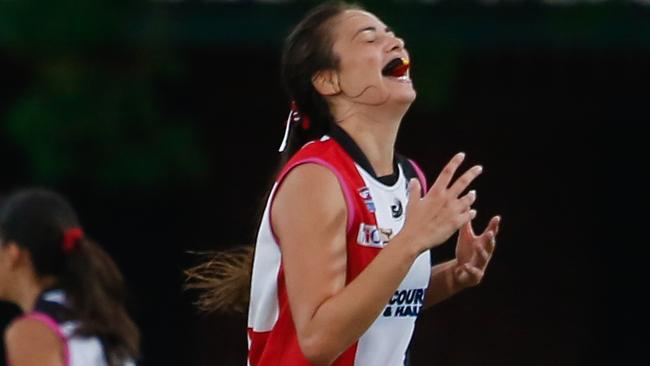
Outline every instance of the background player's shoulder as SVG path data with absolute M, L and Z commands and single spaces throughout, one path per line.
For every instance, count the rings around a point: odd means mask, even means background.
M 52 325 L 38 317 L 30 316 L 25 316 L 12 322 L 5 332 L 5 343 L 10 354 L 18 358 L 33 356 L 37 353 L 59 353 L 61 348 L 62 342 L 60 333 L 55 330 Z

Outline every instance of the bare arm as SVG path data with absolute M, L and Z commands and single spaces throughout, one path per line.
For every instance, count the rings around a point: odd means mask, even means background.
M 10 365 L 15 366 L 63 366 L 63 345 L 61 340 L 49 328 L 39 321 L 32 319 L 24 319 L 14 322 L 6 332 L 5 337 L 5 342 L 8 360 Z
M 496 237 L 498 233 L 501 220 L 500 216 L 495 216 L 490 221 L 484 232 L 479 235 L 474 234 L 471 222 L 466 223 L 459 232 L 455 259 L 437 265 L 433 267 L 424 303 L 425 308 L 432 306 L 452 296 L 465 288 L 478 285 L 482 280 L 496 246 Z
M 462 290 L 455 279 L 454 270 L 457 265 L 456 259 L 448 261 L 432 267 L 431 275 L 423 306 L 426 308 L 430 307 L 452 296 Z
M 329 365 L 365 332 L 378 316 L 420 253 L 443 242 L 464 223 L 475 215 L 468 208 L 473 201 L 473 196 L 456 197 L 478 173 L 475 169 L 462 177 L 459 184 L 446 188 L 462 158 L 456 157 L 443 172 L 430 192 L 423 199 L 410 199 L 407 209 L 407 221 L 404 228 L 353 281 L 346 285 L 346 233 L 347 211 L 342 191 L 334 174 L 324 167 L 312 164 L 305 164 L 294 169 L 279 188 L 271 212 L 274 230 L 280 240 L 289 302 L 302 353 L 315 365 Z M 411 197 L 419 197 L 419 184 L 413 180 L 409 187 Z
M 296 168 L 289 174 L 277 193 L 272 210 L 272 222 L 281 245 L 289 301 L 301 348 L 305 356 L 316 365 L 328 365 L 363 334 L 377 317 L 408 271 L 417 255 L 417 250 L 398 242 L 397 238 L 353 281 L 346 288 L 346 233 L 347 213 L 343 194 L 334 174 L 319 165 L 307 164 Z

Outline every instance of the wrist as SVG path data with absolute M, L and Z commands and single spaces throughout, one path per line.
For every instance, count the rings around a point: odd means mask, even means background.
M 468 286 L 462 283 L 460 279 L 460 275 L 463 271 L 462 266 L 455 257 L 451 262 L 449 268 L 450 286 L 453 292 L 458 292 L 463 290 L 467 288 Z
M 397 242 L 399 244 L 395 246 L 400 248 L 406 257 L 414 261 L 420 254 L 426 250 L 425 246 L 421 244 L 417 237 L 411 235 L 407 232 L 402 231 L 390 242 L 393 243 Z

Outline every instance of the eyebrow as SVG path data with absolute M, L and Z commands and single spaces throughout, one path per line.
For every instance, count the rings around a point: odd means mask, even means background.
M 361 33 L 365 32 L 366 31 L 372 31 L 377 32 L 377 28 L 373 26 L 369 26 L 361 29 L 355 33 L 355 34 L 352 38 L 353 41 L 355 37 Z M 388 26 L 385 28 L 385 32 L 388 33 L 390 33 L 394 31 L 389 27 Z

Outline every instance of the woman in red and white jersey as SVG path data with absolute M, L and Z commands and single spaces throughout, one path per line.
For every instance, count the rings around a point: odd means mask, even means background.
M 406 363 L 406 353 L 417 317 L 423 309 L 480 282 L 493 252 L 500 219 L 494 216 L 484 231 L 476 236 L 470 223 L 477 213 L 471 207 L 476 197 L 475 191 L 463 193 L 483 168 L 475 166 L 453 178 L 465 155 L 460 153 L 453 157 L 429 189 L 418 166 L 395 152 L 394 146 L 402 119 L 416 96 L 409 74 L 410 59 L 403 40 L 373 14 L 345 3 L 328 3 L 314 9 L 302 19 L 286 40 L 282 63 L 282 73 L 292 104 L 281 148 L 284 162 L 270 193 L 261 221 L 254 253 L 248 315 L 248 365 L 253 366 L 319 365 L 356 366 L 400 366 Z M 251 251 L 220 253 L 212 260 L 189 271 L 191 288 L 212 289 L 200 298 L 200 306 L 205 310 L 241 309 L 240 284 L 247 283 Z M 429 249 L 441 244 L 459 230 L 455 259 L 431 267 Z
M 392 366 L 403 365 L 416 318 L 423 308 L 448 298 L 462 289 L 480 282 L 492 253 L 500 219 L 496 215 L 482 234 L 475 235 L 470 224 L 476 213 L 471 207 L 477 194 L 473 191 L 462 194 L 483 168 L 475 165 L 454 180 L 454 174 L 464 158 L 462 152 L 453 157 L 429 189 L 416 163 L 397 155 L 394 146 L 402 119 L 416 96 L 409 74 L 410 59 L 403 40 L 374 15 L 357 7 L 339 3 L 322 5 L 311 12 L 297 25 L 286 41 L 283 57 L 283 78 L 293 103 L 282 148 L 287 160 L 273 187 L 262 219 L 255 249 L 248 320 L 250 366 L 289 365 L 319 365 Z M 429 249 L 443 243 L 460 228 L 455 260 L 431 267 Z

